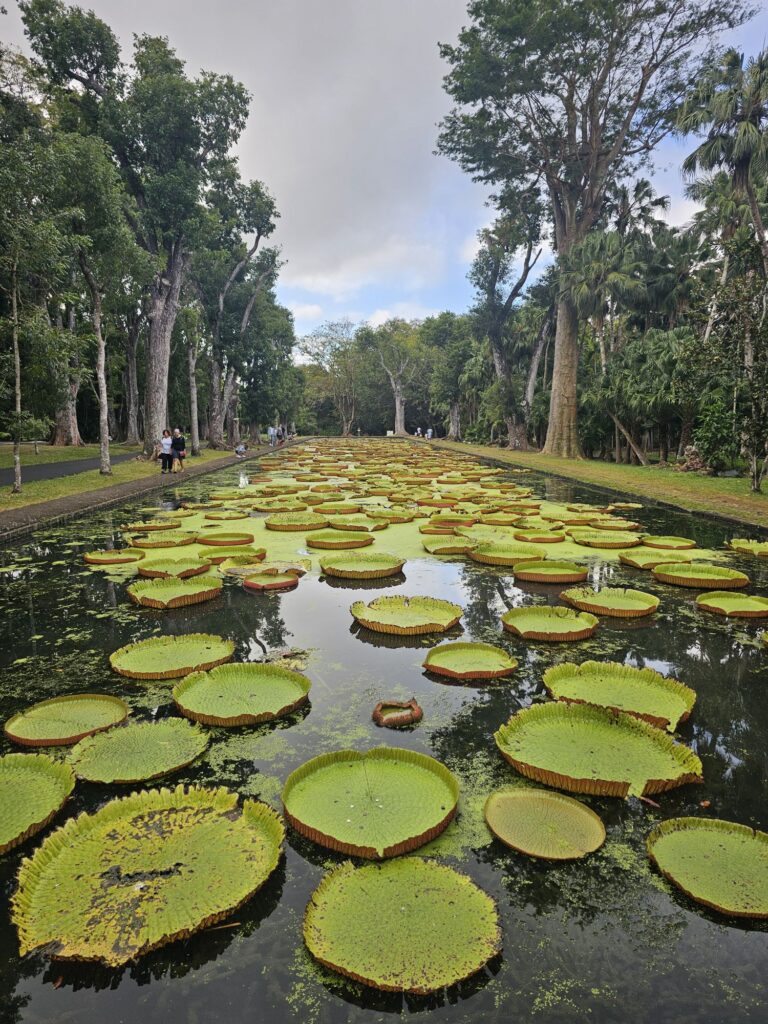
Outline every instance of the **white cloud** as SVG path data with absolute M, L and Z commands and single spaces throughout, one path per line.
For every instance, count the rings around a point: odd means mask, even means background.
M 317 304 L 301 303 L 292 303 L 288 302 L 287 307 L 297 321 L 310 319 L 317 320 L 321 318 L 323 314 L 323 307 Z
M 389 308 L 376 309 L 367 319 L 371 326 L 375 327 L 380 326 L 388 320 L 394 318 L 399 318 L 407 320 L 419 320 L 438 315 L 441 311 L 435 308 L 431 308 L 417 302 L 405 302 L 393 303 Z

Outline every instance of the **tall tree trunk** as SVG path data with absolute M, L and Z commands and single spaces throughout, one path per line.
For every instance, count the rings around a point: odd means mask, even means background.
M 236 384 L 231 393 L 228 404 L 226 417 L 228 441 L 231 446 L 237 446 L 240 442 L 240 433 L 239 418 L 237 414 L 237 409 L 239 398 L 238 389 Z
M 189 345 L 187 349 L 188 365 L 188 376 L 190 399 L 190 431 L 191 455 L 197 457 L 200 453 L 200 444 L 198 410 L 198 393 L 196 377 L 197 351 L 196 345 Z
M 14 409 L 16 420 L 13 439 L 14 482 L 11 493 L 20 494 L 22 489 L 20 450 L 21 436 L 21 366 L 19 342 L 18 285 L 18 274 L 17 263 L 14 259 L 11 272 L 11 303 L 12 325 L 12 339 L 14 366 Z
M 529 450 L 526 423 L 520 422 L 514 417 L 506 417 L 505 422 L 508 439 L 508 447 L 517 450 Z
M 224 435 L 225 422 L 235 383 L 235 365 L 230 365 L 227 370 L 222 388 L 222 369 L 220 358 L 214 354 L 211 359 L 209 422 L 209 436 L 208 441 L 211 448 L 218 449 L 226 447 Z
M 405 400 L 401 386 L 399 381 L 393 381 L 393 390 L 395 406 L 395 417 L 394 432 L 396 436 L 406 436 L 405 419 Z
M 703 340 L 704 346 L 708 342 L 713 328 L 715 319 L 717 312 L 717 304 L 719 292 L 724 288 L 727 282 L 729 263 L 729 255 L 726 253 L 724 257 L 722 270 L 718 289 L 714 294 L 710 303 L 710 308 L 708 320 Z
M 125 338 L 126 378 L 125 391 L 126 413 L 126 445 L 138 445 L 141 439 L 139 429 L 139 394 L 137 364 L 137 357 L 138 343 L 141 321 L 140 317 L 136 317 L 129 323 Z
M 540 363 L 545 350 L 548 346 L 551 331 L 553 310 L 549 309 L 541 325 L 534 350 L 532 354 L 526 381 L 523 405 L 523 410 L 526 439 L 530 434 L 530 426 L 533 402 L 535 397 Z
M 51 444 L 55 446 L 82 446 L 84 443 L 80 434 L 77 416 L 77 398 L 80 388 L 81 376 L 79 366 L 71 365 L 68 360 L 61 368 L 61 379 L 59 383 L 61 390 L 61 396 L 56 408 L 54 416 L 54 430 Z
M 630 433 L 617 417 L 613 413 L 609 411 L 609 415 L 616 426 L 626 440 L 628 445 L 627 461 L 629 462 L 631 458 L 630 453 L 634 454 L 639 463 L 645 466 L 649 464 L 645 454 L 632 437 Z
M 460 404 L 457 400 L 451 403 L 449 411 L 449 430 L 447 439 L 454 441 L 461 441 L 460 414 Z
M 578 320 L 573 303 L 567 295 L 561 294 L 557 307 L 557 322 L 555 338 L 555 349 L 548 428 L 543 454 L 569 458 L 582 458 L 578 435 L 577 412 L 578 328 Z
M 99 286 L 83 252 L 80 253 L 80 265 L 91 295 L 91 320 L 97 343 L 96 373 L 99 413 L 100 475 L 111 475 L 110 445 L 109 436 L 109 409 L 106 376 L 106 348 L 102 322 L 102 298 Z
M 185 269 L 185 257 L 177 243 L 163 272 L 158 273 L 153 280 L 151 290 L 149 320 L 149 332 L 147 341 L 144 413 L 144 453 L 150 456 L 168 424 L 168 382 L 172 333 L 178 311 L 179 297 Z
M 688 412 L 683 413 L 681 432 L 677 452 L 677 458 L 679 459 L 683 457 L 686 447 L 690 445 L 692 440 L 694 417 Z

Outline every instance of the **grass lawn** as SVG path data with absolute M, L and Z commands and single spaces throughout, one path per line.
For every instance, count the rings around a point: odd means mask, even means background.
M 708 477 L 666 469 L 621 465 L 594 460 L 574 460 L 545 456 L 538 453 L 513 451 L 486 446 L 440 442 L 437 446 L 460 452 L 488 457 L 517 466 L 525 467 L 608 488 L 628 494 L 664 502 L 686 510 L 713 513 L 752 525 L 768 528 L 768 494 L 750 494 L 748 479 Z
M 38 454 L 35 454 L 34 445 L 30 443 L 23 443 L 21 449 L 22 470 L 24 465 L 38 465 L 72 461 L 75 460 L 99 458 L 99 445 L 86 445 L 81 447 L 67 446 L 53 446 L 43 443 L 39 445 Z M 13 467 L 13 445 L 2 441 L 0 445 L 0 469 L 8 469 Z M 114 455 L 132 452 L 137 454 L 141 451 L 141 447 L 131 447 L 121 444 L 113 444 L 110 449 Z
M 151 477 L 160 478 L 159 462 L 141 462 L 131 459 L 113 466 L 112 477 L 102 477 L 97 470 L 91 470 L 52 480 L 23 483 L 23 461 L 22 464 L 22 494 L 12 495 L 9 487 L 4 487 L 0 492 L 0 511 L 12 509 L 95 490 L 107 490 L 112 486 Z M 198 457 L 187 459 L 187 466 L 194 467 L 231 456 L 232 452 L 204 449 Z M 55 449 L 59 451 L 86 451 L 89 449 Z M 114 445 L 114 452 L 128 450 Z

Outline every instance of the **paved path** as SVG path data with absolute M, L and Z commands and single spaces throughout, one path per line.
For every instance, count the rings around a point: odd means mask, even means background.
M 97 458 L 79 459 L 37 464 L 26 461 L 25 453 L 22 453 L 22 483 L 42 481 L 56 479 L 99 468 L 101 461 Z M 14 479 L 14 468 L 0 469 L 0 486 L 12 486 Z M 111 460 L 113 464 L 123 462 L 136 457 L 136 452 L 113 454 Z

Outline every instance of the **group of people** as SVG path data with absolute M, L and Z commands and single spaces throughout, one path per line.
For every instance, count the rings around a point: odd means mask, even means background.
M 421 427 L 418 427 L 415 432 L 414 436 L 419 437 L 424 437 L 428 440 L 432 440 L 433 436 L 433 430 L 431 427 L 427 429 L 426 433 L 423 432 Z
M 286 433 L 281 425 L 275 427 L 270 425 L 267 429 L 268 440 L 270 447 L 275 447 L 281 445 L 286 438 Z
M 178 427 L 171 432 L 168 428 L 164 430 L 155 454 L 161 463 L 161 474 L 184 471 L 184 460 L 186 456 L 186 439 Z

